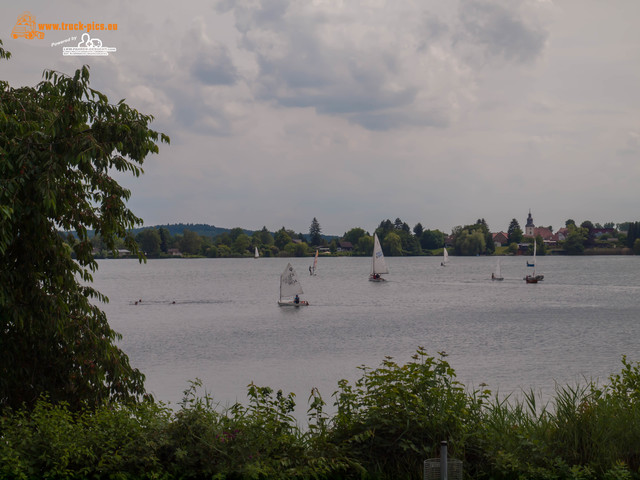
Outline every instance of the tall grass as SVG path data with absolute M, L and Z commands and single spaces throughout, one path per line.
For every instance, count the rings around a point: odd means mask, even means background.
M 466 478 L 493 479 L 640 479 L 640 366 L 622 358 L 622 369 L 601 386 L 591 381 L 569 386 L 557 386 L 552 399 L 542 404 L 531 389 L 517 398 L 499 398 L 487 390 L 466 391 L 443 354 L 436 358 L 419 349 L 409 363 L 402 365 L 386 357 L 378 368 L 362 367 L 362 377 L 352 384 L 342 380 L 332 398 L 336 408 L 334 416 L 325 413 L 325 400 L 316 389 L 307 400 L 308 423 L 303 429 L 294 418 L 296 395 L 250 384 L 247 403 L 222 408 L 194 381 L 186 391 L 178 412 L 159 404 L 145 403 L 132 407 L 109 405 L 93 410 L 73 412 L 64 404 L 53 404 L 43 397 L 32 411 L 4 411 L 0 417 L 0 478 L 19 479 L 44 478 L 259 479 L 420 479 L 424 459 L 438 456 L 440 441 L 448 440 L 450 456 L 463 460 Z

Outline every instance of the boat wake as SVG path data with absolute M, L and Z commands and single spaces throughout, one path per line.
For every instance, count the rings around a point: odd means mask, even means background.
M 129 305 L 141 306 L 148 305 L 175 305 L 198 304 L 217 304 L 232 303 L 232 300 L 213 300 L 209 299 L 187 300 L 141 300 L 131 301 L 130 300 Z

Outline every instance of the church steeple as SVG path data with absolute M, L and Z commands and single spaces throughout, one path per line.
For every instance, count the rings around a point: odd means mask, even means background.
M 527 220 L 525 227 L 525 233 L 524 231 L 525 236 L 534 236 L 534 232 L 535 226 L 533 222 L 532 214 L 530 208 Z

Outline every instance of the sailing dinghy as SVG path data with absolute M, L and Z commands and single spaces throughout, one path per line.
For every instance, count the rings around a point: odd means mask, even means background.
M 278 302 L 278 306 L 290 306 L 294 307 L 307 306 L 310 304 L 306 301 L 300 300 L 298 296 L 304 293 L 298 279 L 295 271 L 289 262 L 280 277 L 280 298 Z M 282 298 L 295 297 L 294 300 L 287 301 Z
M 259 252 L 257 247 L 255 247 L 254 256 L 254 258 L 259 258 Z
M 377 234 L 374 233 L 374 248 L 372 258 L 372 263 L 371 272 L 369 277 L 369 281 L 378 282 L 387 281 L 381 277 L 381 274 L 385 274 L 389 273 L 384 257 L 384 256 Z
M 443 250 L 443 261 L 441 262 L 441 266 L 447 266 L 449 258 L 449 256 L 446 246 Z
M 524 279 L 528 284 L 537 283 L 543 280 L 545 276 L 541 275 L 536 275 L 536 257 L 537 243 L 534 238 L 534 241 L 533 246 L 534 244 L 533 260 L 532 264 L 533 268 L 533 274 L 531 275 L 526 275 Z
M 504 280 L 504 278 L 501 273 L 500 260 L 501 259 L 498 259 L 495 271 L 491 276 L 492 280 L 496 281 L 500 281 Z
M 313 265 L 309 267 L 310 275 L 316 275 L 316 270 L 318 258 L 318 250 L 317 248 L 315 255 L 313 263 Z

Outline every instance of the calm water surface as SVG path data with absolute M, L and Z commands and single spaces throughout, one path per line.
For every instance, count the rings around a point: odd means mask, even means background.
M 545 397 L 553 393 L 555 381 L 563 385 L 584 382 L 583 377 L 603 380 L 620 370 L 622 354 L 634 361 L 640 360 L 640 256 L 600 257 L 539 257 L 537 272 L 546 275 L 542 283 L 528 286 L 522 279 L 527 272 L 526 257 L 501 257 L 503 283 L 489 280 L 497 258 L 473 257 L 452 257 L 450 265 L 442 268 L 438 257 L 387 258 L 390 271 L 385 284 L 368 282 L 369 258 L 319 258 L 317 277 L 307 275 L 311 259 L 183 259 L 151 260 L 142 265 L 134 260 L 100 260 L 94 285 L 111 299 L 104 307 L 113 328 L 124 335 L 120 344 L 134 365 L 147 375 L 147 387 L 158 399 L 176 405 L 189 381 L 199 377 L 210 394 L 223 405 L 246 400 L 246 387 L 250 382 L 295 393 L 303 416 L 310 389 L 317 386 L 328 404 L 340 378 L 358 379 L 360 365 L 377 367 L 386 355 L 404 364 L 420 345 L 433 355 L 446 350 L 450 363 L 469 390 L 485 382 L 492 391 L 504 394 L 532 388 Z M 294 265 L 311 307 L 295 309 L 277 307 L 279 276 L 289 260 Z

